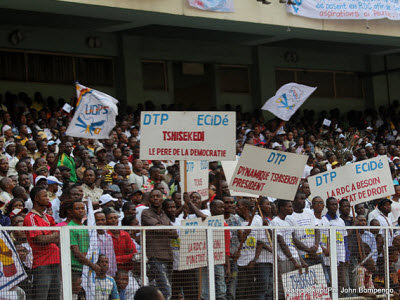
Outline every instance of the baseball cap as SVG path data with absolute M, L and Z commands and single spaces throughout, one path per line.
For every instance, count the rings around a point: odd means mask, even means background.
M 35 181 L 35 185 L 37 185 L 38 182 L 42 179 L 46 179 L 47 182 L 47 178 L 45 176 L 41 175 L 40 175 L 36 177 Z
M 2 131 L 3 133 L 11 129 L 12 129 L 9 125 L 5 125 L 2 127 Z
M 47 135 L 42 131 L 40 131 L 37 133 L 40 138 L 43 139 L 47 139 Z
M 99 203 L 100 205 L 104 205 L 109 202 L 112 201 L 118 201 L 118 199 L 117 198 L 113 198 L 112 196 L 108 194 L 106 194 L 102 195 L 99 199 Z
M 106 151 L 106 149 L 104 147 L 100 146 L 101 147 L 97 147 L 94 152 L 96 154 L 101 151 L 103 150 Z
M 24 209 L 15 209 L 10 213 L 9 217 L 10 217 L 21 214 L 22 213 L 26 214 L 27 212 L 28 214 L 28 209 L 26 208 L 22 208 Z
M 272 149 L 274 149 L 276 147 L 281 147 L 281 146 L 278 142 L 274 142 L 272 145 Z
M 138 189 L 136 191 L 135 189 L 132 193 L 132 195 L 134 195 L 138 193 L 140 193 L 142 196 L 143 194 L 142 190 Z
M 54 141 L 50 141 L 46 144 L 49 146 L 54 145 L 52 144 L 56 144 L 56 142 Z
M 383 198 L 379 203 L 378 207 L 381 207 L 382 206 L 387 202 L 393 203 L 390 199 L 386 198 Z
M 5 143 L 4 148 L 5 149 L 10 146 L 13 145 L 15 146 L 16 145 L 15 142 L 11 141 L 9 141 Z
M 55 176 L 48 176 L 47 179 L 47 183 L 50 184 L 54 184 L 63 185 L 63 183 L 58 180 Z

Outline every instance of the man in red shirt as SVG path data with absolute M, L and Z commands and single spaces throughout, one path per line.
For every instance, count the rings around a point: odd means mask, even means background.
M 27 239 L 32 249 L 33 261 L 34 280 L 33 284 L 35 288 L 35 299 L 49 299 L 60 300 L 60 284 L 61 280 L 60 273 L 60 259 L 59 238 L 59 231 L 44 230 L 31 231 L 30 229 L 26 234 Z M 51 206 L 50 201 L 47 194 L 47 190 L 42 187 L 35 187 L 30 191 L 30 196 L 33 202 L 33 208 L 29 214 L 25 217 L 23 226 L 50 227 L 56 225 L 53 217 L 44 212 Z

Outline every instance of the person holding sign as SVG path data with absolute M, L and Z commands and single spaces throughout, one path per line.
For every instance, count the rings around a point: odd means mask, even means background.
M 304 261 L 299 254 L 293 242 L 293 229 L 287 228 L 283 228 L 276 231 L 278 244 L 279 244 L 278 250 L 279 266 L 279 293 L 279 298 L 284 298 L 284 292 L 282 278 L 282 274 L 293 271 L 297 269 L 302 273 L 302 268 L 308 269 L 308 265 Z M 291 227 L 286 217 L 292 215 L 293 211 L 292 201 L 279 199 L 278 206 L 278 215 L 271 222 L 271 226 Z

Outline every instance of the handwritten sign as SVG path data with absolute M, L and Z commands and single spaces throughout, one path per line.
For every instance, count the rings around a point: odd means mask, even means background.
M 344 198 L 348 199 L 352 206 L 368 201 L 388 196 L 394 194 L 394 189 L 388 161 L 385 156 L 381 156 L 347 165 L 336 169 L 313 176 L 308 177 L 311 193 L 311 197 L 319 196 L 325 199 L 329 197 L 334 197 L 339 200 Z
M 283 199 L 293 200 L 302 176 L 307 159 L 307 156 L 272 150 L 246 145 L 244 149 L 229 186 L 230 189 L 258 195 Z
M 309 267 L 308 273 L 304 272 L 300 275 L 298 270 L 282 274 L 282 278 L 285 295 L 285 300 L 312 299 L 322 299 L 329 300 L 331 299 L 329 293 L 330 289 L 327 285 L 326 280 L 323 269 L 321 264 L 320 264 Z
M 186 170 L 187 174 L 187 191 L 189 195 L 194 192 L 200 193 L 201 200 L 205 200 L 209 198 L 208 186 L 209 182 L 209 178 L 208 174 L 209 166 L 208 161 L 201 160 L 203 161 L 196 161 L 186 162 L 187 166 Z M 180 174 L 185 174 L 184 173 L 184 161 L 180 161 Z M 181 178 L 181 186 L 184 186 L 185 177 L 182 175 Z M 183 202 L 183 193 L 181 193 L 182 200 Z
M 221 162 L 226 179 L 226 180 L 228 183 L 230 182 L 235 170 L 239 160 L 239 157 L 237 157 L 235 161 L 225 161 Z M 249 197 L 253 197 L 256 195 L 252 194 L 243 192 L 233 191 L 235 190 L 230 190 L 230 195 L 233 196 Z
M 140 158 L 152 160 L 187 160 L 191 161 L 206 160 L 215 160 L 222 161 L 235 159 L 235 136 L 236 116 L 234 112 L 162 112 L 141 112 L 141 137 Z
M 214 216 L 214 217 L 210 217 L 203 221 L 199 218 L 186 220 L 181 222 L 181 226 L 186 226 L 189 228 L 180 231 L 180 244 L 179 263 L 178 270 L 187 270 L 196 268 L 205 267 L 208 265 L 206 227 L 224 227 L 224 216 Z M 224 230 L 213 230 L 213 238 L 214 260 L 215 265 L 224 264 L 225 262 L 225 245 Z
M 292 14 L 305 17 L 317 19 L 378 19 L 387 18 L 393 20 L 400 20 L 400 4 L 398 1 L 380 0 L 362 0 L 358 1 L 344 0 L 295 0 L 293 5 L 286 4 L 287 11 Z

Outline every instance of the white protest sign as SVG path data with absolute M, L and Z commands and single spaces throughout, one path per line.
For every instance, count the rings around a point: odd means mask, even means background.
M 0 257 L 1 266 L 0 264 L 0 290 L 5 292 L 15 286 L 22 281 L 27 277 L 23 266 L 18 254 L 8 233 L 4 231 L 1 231 L 0 236 L 0 247 L 2 254 Z
M 360 0 L 356 2 L 349 0 L 313 0 L 303 1 L 295 0 L 294 5 L 288 4 L 286 6 L 287 12 L 294 15 L 316 19 L 342 19 L 340 20 L 349 19 L 378 19 L 387 18 L 393 20 L 400 20 L 400 5 L 398 1 L 390 1 L 390 2 L 375 0 Z
M 235 139 L 236 123 L 236 117 L 235 112 L 141 112 L 141 137 L 140 158 L 152 160 L 187 160 L 191 161 L 206 160 L 208 161 L 215 160 L 221 161 L 226 160 L 234 160 L 236 153 Z
M 187 166 L 186 170 L 187 176 L 187 191 L 186 191 L 189 195 L 194 192 L 200 193 L 201 200 L 205 200 L 209 198 L 208 185 L 209 176 L 208 175 L 209 166 L 207 161 L 201 160 L 203 161 L 186 162 Z M 181 184 L 182 188 L 185 184 L 185 176 L 183 176 L 184 172 L 184 161 L 181 161 L 180 164 Z M 183 193 L 181 193 L 182 202 L 183 200 Z
M 240 159 L 230 183 L 229 188 L 235 190 L 263 196 L 278 198 L 282 199 L 293 200 L 302 176 L 306 162 L 308 157 L 303 155 L 271 150 L 248 145 L 246 145 L 241 155 Z
M 331 125 L 331 121 L 327 119 L 324 119 L 323 121 L 323 125 L 328 126 L 330 126 Z
M 236 161 L 223 161 L 221 162 L 225 176 L 226 180 L 228 183 L 230 182 L 235 170 L 239 160 L 239 156 L 238 158 L 237 156 Z M 250 197 L 254 197 L 255 195 L 253 194 L 241 192 L 233 191 L 235 190 L 230 190 L 230 195 L 233 196 Z
M 323 299 L 327 300 L 331 299 L 329 293 L 331 289 L 328 287 L 321 263 L 308 268 L 308 273 L 304 272 L 300 275 L 298 270 L 282 274 L 282 279 L 285 295 L 285 300 L 312 299 Z
M 388 161 L 385 155 L 347 165 L 314 176 L 308 177 L 311 193 L 311 198 L 319 196 L 325 199 L 329 197 L 334 197 L 339 200 L 344 198 L 348 199 L 352 206 L 368 201 L 388 196 L 394 194 L 394 189 Z
M 208 265 L 207 254 L 207 240 L 206 227 L 224 227 L 224 216 L 215 216 L 213 217 L 208 217 L 204 222 L 199 218 L 185 220 L 181 222 L 181 226 L 188 226 L 188 229 L 180 230 L 180 242 L 179 263 L 178 270 L 187 270 L 196 268 L 205 267 Z M 213 230 L 214 261 L 215 265 L 224 264 L 225 262 L 225 245 L 224 230 Z

